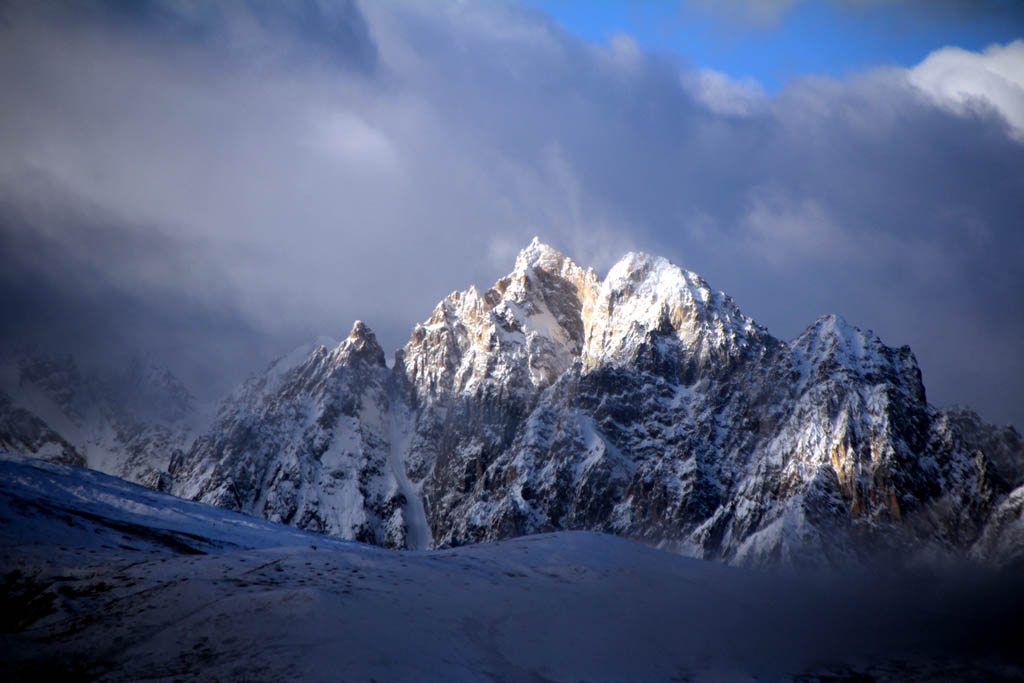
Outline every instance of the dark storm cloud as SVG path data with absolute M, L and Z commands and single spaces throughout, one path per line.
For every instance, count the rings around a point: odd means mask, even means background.
M 838 312 L 892 344 L 910 343 L 919 357 L 932 401 L 973 403 L 989 418 L 1024 424 L 1024 361 L 1016 350 L 1024 330 L 1024 235 L 1024 145 L 1011 125 L 1016 84 L 999 82 L 963 103 L 945 98 L 939 71 L 878 70 L 847 81 L 800 79 L 770 98 L 753 85 L 644 53 L 626 36 L 596 46 L 571 38 L 542 16 L 505 4 L 196 4 L 8 5 L 0 48 L 0 80 L 11 95 L 0 117 L 0 185 L 3 195 L 4 337 L 59 335 L 61 329 L 86 329 L 95 315 L 117 327 L 124 346 L 186 345 L 191 359 L 235 354 L 234 367 L 255 365 L 314 334 L 344 335 L 355 318 L 367 320 L 387 348 L 395 348 L 445 293 L 475 283 L 485 287 L 510 269 L 516 252 L 536 233 L 583 264 L 606 268 L 628 248 L 645 248 L 701 273 L 779 336 L 789 339 L 820 314 Z M 968 70 L 1019 61 L 1016 51 L 943 56 Z
M 301 62 L 324 60 L 337 66 L 370 72 L 376 66 L 377 54 L 362 14 L 353 0 L 278 2 L 271 0 L 241 0 L 217 3 L 197 3 L 167 0 L 55 0 L 38 7 L 34 3 L 10 2 L 5 15 L 10 23 L 37 18 L 60 24 L 66 30 L 78 27 L 97 28 L 135 34 L 147 40 L 163 40 L 173 43 L 201 45 L 221 58 L 254 59 L 258 62 L 268 52 L 280 63 L 283 56 Z
M 230 388 L 224 381 L 252 371 L 253 352 L 264 357 L 280 351 L 240 315 L 228 296 L 230 285 L 217 279 L 217 264 L 208 259 L 201 243 L 188 243 L 116 223 L 117 219 L 97 208 L 60 200 L 60 191 L 50 186 L 46 206 L 0 198 L 0 332 L 3 351 L 41 350 L 60 354 L 72 350 L 86 368 L 99 364 L 118 368 L 137 355 L 173 360 L 185 382 L 219 394 Z M 189 294 L 195 288 L 184 285 L 198 277 L 206 280 L 203 285 L 221 294 L 209 300 Z

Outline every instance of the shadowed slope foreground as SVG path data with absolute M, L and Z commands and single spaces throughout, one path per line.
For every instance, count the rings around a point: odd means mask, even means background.
M 441 680 L 564 681 L 792 679 L 811 680 L 862 673 L 879 680 L 985 680 L 1024 677 L 1019 616 L 1024 600 L 1012 575 L 970 572 L 844 576 L 768 574 L 679 557 L 622 538 L 587 532 L 556 533 L 436 552 L 392 551 L 315 535 L 157 493 L 88 470 L 21 459 L 0 461 L 0 503 L 3 587 L 0 676 L 7 680 L 34 679 L 47 672 L 110 680 Z

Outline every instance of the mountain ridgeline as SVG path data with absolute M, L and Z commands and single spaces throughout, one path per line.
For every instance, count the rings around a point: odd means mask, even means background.
M 518 257 L 513 271 L 484 293 L 472 288 L 445 297 L 389 365 L 372 332 L 359 321 L 341 344 L 320 344 L 283 358 L 237 387 L 197 437 L 183 430 L 179 447 L 160 450 L 166 473 L 146 459 L 145 479 L 178 495 L 309 530 L 395 548 L 443 547 L 559 530 L 595 530 L 635 538 L 685 554 L 743 565 L 848 565 L 888 557 L 925 560 L 953 555 L 1000 565 L 1024 558 L 1024 444 L 1015 429 L 990 427 L 967 409 L 943 411 L 928 405 L 917 362 L 908 347 L 892 348 L 834 315 L 821 318 L 790 343 L 775 338 L 697 275 L 648 254 L 628 253 L 602 280 L 536 239 Z M 68 462 L 74 449 L 54 433 L 47 451 Z M 20 413 L 11 418 L 34 427 L 37 440 L 44 429 Z
M 882 553 L 1014 555 L 1019 549 L 1024 454 L 1019 434 L 985 425 L 967 412 L 946 413 L 928 406 L 917 363 L 908 347 L 893 349 L 835 316 L 821 318 L 790 344 L 776 339 L 698 276 L 659 258 L 631 252 L 613 267 L 604 281 L 536 240 L 518 256 L 514 270 L 484 293 L 473 288 L 447 296 L 397 353 L 391 369 L 372 332 L 358 321 L 347 339 L 333 349 L 319 346 L 303 357 L 285 359 L 244 384 L 223 404 L 212 427 L 170 466 L 173 493 L 316 531 L 402 549 L 456 545 L 564 529 L 589 529 L 638 538 L 691 555 L 750 565 L 849 563 Z

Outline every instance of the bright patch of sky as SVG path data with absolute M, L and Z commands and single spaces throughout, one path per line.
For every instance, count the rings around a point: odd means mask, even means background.
M 769 92 L 776 91 L 793 78 L 805 75 L 846 76 L 878 66 L 914 66 L 934 50 L 951 45 L 978 52 L 992 43 L 1006 43 L 1024 36 L 1024 2 L 1017 0 L 969 3 L 941 0 L 918 2 L 911 0 L 843 0 L 833 1 L 769 0 L 758 2 L 751 0 L 693 0 L 677 3 L 648 0 L 523 0 L 524 4 L 543 11 L 570 32 L 592 42 L 605 43 L 618 34 L 627 34 L 647 51 L 672 54 L 698 67 L 716 70 L 737 79 L 754 78 Z

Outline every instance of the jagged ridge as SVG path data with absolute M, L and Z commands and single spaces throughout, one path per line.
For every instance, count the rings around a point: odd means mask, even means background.
M 0 448 L 93 467 L 193 498 L 308 529 L 393 547 L 443 546 L 562 529 L 590 529 L 637 537 L 689 554 L 743 564 L 850 563 L 887 551 L 902 557 L 967 553 L 1004 563 L 1020 558 L 1024 544 L 1024 448 L 1015 429 L 990 427 L 965 408 L 940 411 L 928 405 L 919 369 L 909 347 L 891 348 L 836 316 L 823 316 L 792 342 L 779 341 L 698 276 L 648 254 L 628 253 L 602 280 L 536 239 L 518 257 L 513 271 L 484 293 L 473 288 L 447 296 L 397 353 L 391 369 L 372 332 L 358 320 L 347 339 L 298 350 L 247 381 L 224 402 L 210 429 L 193 439 L 194 399 L 171 374 L 138 361 L 114 378 L 83 377 L 71 358 L 28 355 L 1 367 Z
M 246 383 L 222 407 L 218 421 L 172 469 L 177 493 L 311 529 L 395 547 L 458 544 L 561 529 L 591 529 L 644 539 L 685 553 L 745 564 L 852 562 L 877 554 L 969 553 L 979 538 L 978 555 L 1012 557 L 997 539 L 1015 538 L 1022 459 L 1021 436 L 1011 429 L 998 432 L 967 412 L 942 413 L 927 404 L 919 369 L 909 347 L 894 349 L 836 316 L 822 317 L 791 343 L 780 342 L 697 275 L 656 257 L 631 252 L 613 267 L 603 282 L 536 238 L 518 257 L 513 271 L 484 293 L 473 288 L 447 296 L 397 353 L 390 371 L 375 337 L 360 323 L 334 351 L 322 347 L 280 363 Z

